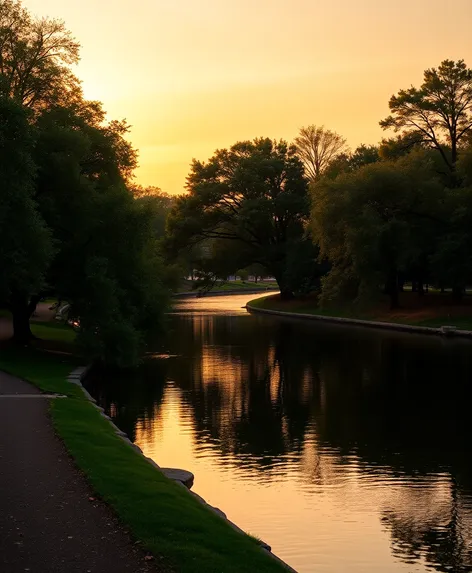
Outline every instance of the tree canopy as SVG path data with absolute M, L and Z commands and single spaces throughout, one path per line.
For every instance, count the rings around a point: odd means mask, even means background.
M 348 147 L 345 139 L 335 132 L 326 129 L 322 126 L 310 125 L 311 126 L 301 128 L 298 135 L 294 141 L 297 151 L 297 153 L 304 165 L 307 177 L 314 183 L 321 176 L 332 162 L 340 155 L 347 154 Z
M 207 238 L 235 242 L 239 247 L 239 269 L 255 262 L 263 265 L 269 274 L 275 277 L 284 296 L 289 296 L 298 288 L 292 277 L 296 252 L 304 244 L 312 265 L 311 274 L 315 266 L 315 249 L 305 232 L 309 211 L 308 183 L 295 148 L 284 141 L 274 141 L 264 138 L 237 143 L 229 149 L 218 150 L 207 163 L 194 160 L 187 182 L 188 195 L 180 197 L 169 219 L 168 247 L 173 254 Z
M 457 160 L 460 145 L 466 140 L 472 128 L 472 70 L 468 69 L 463 59 L 456 62 L 450 60 L 444 60 L 438 68 L 427 69 L 424 73 L 424 80 L 420 88 L 411 87 L 405 90 L 400 90 L 397 95 L 393 95 L 390 100 L 389 105 L 392 114 L 379 123 L 385 129 L 392 128 L 405 134 L 415 134 L 424 142 L 436 149 L 440 154 L 449 171 L 454 171 Z
M 0 92 L 3 96 L 10 97 L 19 103 L 34 110 L 39 110 L 47 106 L 75 99 L 81 94 L 79 82 L 71 71 L 70 66 L 78 62 L 80 45 L 66 28 L 63 22 L 47 18 L 34 18 L 22 5 L 20 1 L 10 0 L 1 0 L 0 5 Z
M 69 317 L 79 324 L 78 340 L 91 356 L 119 366 L 128 366 L 136 363 L 147 332 L 160 325 L 167 294 L 167 278 L 160 256 L 165 214 L 169 207 L 155 197 L 141 197 L 133 192 L 131 182 L 138 155 L 126 138 L 129 127 L 125 121 L 105 121 L 105 114 L 100 103 L 86 101 L 70 68 L 78 59 L 79 47 L 62 23 L 47 19 L 35 20 L 17 1 L 3 0 L 0 4 L 0 175 L 2 182 L 0 193 L 0 263 L 2 270 L 0 281 L 0 300 L 13 314 L 14 339 L 26 344 L 32 337 L 28 319 L 43 296 L 55 296 L 70 303 Z

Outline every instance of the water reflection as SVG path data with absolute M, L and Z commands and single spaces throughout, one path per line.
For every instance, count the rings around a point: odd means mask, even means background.
M 124 430 L 162 465 L 180 465 L 196 472 L 196 491 L 220 506 L 243 527 L 266 539 L 278 554 L 300 571 L 451 571 L 460 573 L 472 570 L 472 497 L 471 446 L 469 417 L 471 365 L 471 343 L 284 320 L 242 314 L 240 297 L 218 299 L 216 312 L 209 301 L 189 301 L 181 303 L 182 312 L 173 315 L 166 349 L 177 357 L 147 362 L 133 380 L 94 381 L 92 391 Z

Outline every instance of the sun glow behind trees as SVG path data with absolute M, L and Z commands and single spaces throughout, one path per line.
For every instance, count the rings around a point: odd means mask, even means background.
M 461 17 L 444 19 L 443 3 L 438 0 L 396 0 L 394 11 L 391 4 L 369 0 L 323 3 L 301 0 L 290 2 L 283 0 L 204 0 L 197 3 L 191 0 L 167 2 L 120 0 L 65 2 L 58 0 L 26 0 L 24 5 L 36 13 L 63 19 L 83 46 L 77 74 L 82 80 L 86 97 L 101 100 L 111 117 L 126 118 L 132 126 L 131 141 L 140 151 L 139 183 L 160 186 L 164 192 L 179 193 L 183 191 L 192 158 L 207 160 L 217 148 L 229 147 L 236 141 L 263 136 L 293 140 L 300 126 L 312 124 L 323 125 L 345 136 L 352 149 L 361 143 L 376 143 L 383 136 L 377 120 L 388 115 L 388 99 L 399 87 L 417 83 L 418 71 L 434 65 L 446 58 L 472 60 L 469 27 L 472 5 L 469 0 L 455 0 L 454 11 Z

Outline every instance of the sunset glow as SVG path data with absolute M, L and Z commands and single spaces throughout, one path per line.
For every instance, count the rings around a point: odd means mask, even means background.
M 460 18 L 445 16 L 444 3 L 437 0 L 398 0 L 394 3 L 371 0 L 324 2 L 316 0 L 171 0 L 113 0 L 70 2 L 55 0 L 25 0 L 25 6 L 38 15 L 63 19 L 82 45 L 82 59 L 77 71 L 87 97 L 102 100 L 110 118 L 126 118 L 132 126 L 130 138 L 140 152 L 139 183 L 156 186 L 169 193 L 182 193 L 192 157 L 206 160 L 216 148 L 229 146 L 237 140 L 265 136 L 292 140 L 301 126 L 311 124 L 323 125 L 342 134 L 353 148 L 361 143 L 376 143 L 383 135 L 377 122 L 388 114 L 388 98 L 400 88 L 421 82 L 423 69 L 438 65 L 444 58 L 461 59 L 472 65 L 472 48 L 469 29 L 472 13 L 471 0 L 455 0 L 454 11 Z

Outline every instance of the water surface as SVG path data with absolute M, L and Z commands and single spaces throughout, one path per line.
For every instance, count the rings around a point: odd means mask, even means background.
M 160 347 L 135 376 L 110 380 L 91 380 L 91 391 L 115 421 L 159 465 L 189 469 L 196 475 L 194 490 L 212 504 L 221 508 L 237 525 L 270 543 L 274 552 L 300 572 L 327 573 L 388 573 L 438 571 L 458 573 L 472 572 L 472 455 L 470 422 L 472 367 L 472 342 L 251 315 L 242 308 L 251 295 L 179 300 L 170 318 L 164 358 Z

